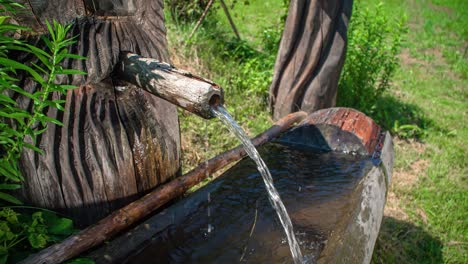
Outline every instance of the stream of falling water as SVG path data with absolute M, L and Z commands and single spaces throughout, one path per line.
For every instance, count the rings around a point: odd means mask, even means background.
M 278 216 L 286 234 L 291 253 L 296 264 L 302 263 L 302 254 L 294 233 L 292 223 L 284 205 L 276 189 L 273 184 L 273 180 L 269 170 L 249 138 L 241 127 L 237 124 L 224 107 L 220 105 L 215 108 L 212 108 L 213 112 L 227 127 L 242 143 L 248 155 L 254 160 L 266 186 L 269 195 L 269 199 Z

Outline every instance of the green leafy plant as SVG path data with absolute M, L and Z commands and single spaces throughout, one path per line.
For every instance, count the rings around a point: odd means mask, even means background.
M 401 138 L 407 139 L 410 138 L 421 137 L 426 134 L 428 133 L 416 124 L 412 124 L 400 125 L 397 119 L 394 124 L 392 131 L 396 134 Z
M 23 179 L 18 168 L 18 160 L 24 147 L 41 153 L 40 149 L 35 146 L 35 138 L 46 130 L 49 123 L 62 125 L 60 121 L 47 116 L 44 112 L 45 107 L 53 107 L 63 111 L 64 100 L 57 100 L 51 99 L 51 93 L 64 93 L 76 87 L 71 85 L 56 84 L 55 80 L 59 75 L 80 74 L 85 74 L 77 70 L 65 69 L 60 64 L 66 59 L 83 59 L 82 57 L 68 53 L 68 47 L 76 41 L 66 36 L 71 26 L 64 26 L 54 21 L 52 25 L 45 21 L 50 35 L 41 37 L 46 48 L 44 50 L 12 37 L 13 33 L 18 30 L 25 31 L 30 29 L 21 26 L 10 24 L 8 16 L 0 16 L 0 32 L 4 33 L 0 37 L 0 156 L 0 199 L 15 204 L 21 203 L 17 198 L 3 191 L 20 188 L 20 184 Z M 15 77 L 20 72 L 24 73 L 37 84 L 38 89 L 29 93 L 15 83 L 19 81 Z M 37 63 L 23 63 L 9 57 L 12 51 L 25 52 L 34 55 L 37 59 Z M 8 95 L 16 93 L 33 101 L 33 106 L 31 110 L 27 111 L 19 107 L 16 101 Z M 10 7 L 6 10 L 15 10 L 18 4 L 8 1 L 2 1 L 2 6 Z
M 48 35 L 41 37 L 43 48 L 39 48 L 14 37 L 15 33 L 31 31 L 29 28 L 10 23 L 10 17 L 6 15 L 0 15 L 0 168 L 0 198 L 1 204 L 21 204 L 20 200 L 7 192 L 20 188 L 23 180 L 18 165 L 18 161 L 24 148 L 41 153 L 42 152 L 36 145 L 36 137 L 45 132 L 48 124 L 63 125 L 60 121 L 47 116 L 44 112 L 49 108 L 63 109 L 64 100 L 51 99 L 53 93 L 64 94 L 75 86 L 55 83 L 58 76 L 85 73 L 71 69 L 66 69 L 61 66 L 62 62 L 67 59 L 84 59 L 83 57 L 68 53 L 68 47 L 76 41 L 68 36 L 68 32 L 72 26 L 63 26 L 55 21 L 51 24 L 46 20 Z M 20 210 L 25 212 L 19 213 L 10 207 L 3 207 L 0 211 L 0 263 L 14 263 L 38 249 L 44 248 L 50 243 L 59 241 L 73 232 L 72 220 L 60 217 L 52 211 L 42 210 L 33 212 L 29 209 L 37 210 L 39 208 L 30 208 L 26 211 L 23 205 Z M 0 0 L 0 14 L 15 14 L 22 6 L 11 0 Z M 18 86 L 19 78 L 25 78 L 33 82 L 35 89 L 30 91 Z M 18 105 L 18 99 L 32 101 L 32 107 L 27 110 Z M 15 59 L 13 53 L 27 54 L 29 59 L 25 62 Z
M 29 214 L 25 213 L 21 214 L 10 208 L 3 208 L 0 212 L 0 263 L 14 263 L 22 259 L 35 250 L 43 248 L 49 244 L 60 241 L 71 234 L 76 231 L 73 227 L 73 221 L 59 216 L 55 213 L 47 210 L 39 211 Z
M 232 90 L 231 95 L 233 92 L 237 95 L 255 99 L 259 101 L 259 106 L 267 108 L 268 88 L 271 82 L 275 59 L 275 53 L 265 53 L 254 48 L 247 42 L 241 40 L 233 39 L 227 42 L 218 44 L 222 49 L 219 54 L 227 60 L 236 60 L 237 62 L 235 74 L 229 74 L 225 77 Z M 228 74 L 229 72 L 229 68 L 233 65 L 220 65 Z M 269 48 L 270 43 L 264 42 L 264 47 Z
M 402 138 L 422 138 L 427 134 L 425 130 L 430 123 L 423 115 L 420 108 L 397 100 L 392 94 L 388 92 L 391 87 L 391 81 L 399 67 L 399 54 L 407 28 L 405 24 L 405 15 L 398 20 L 391 20 L 384 10 L 383 4 L 381 3 L 372 8 L 361 8 L 360 2 L 353 5 L 353 13 L 348 32 L 348 47 L 345 64 L 339 82 L 337 105 L 355 108 L 363 112 L 371 117 L 384 128 L 389 130 L 394 134 Z
M 379 97 L 389 88 L 391 79 L 399 65 L 399 61 L 398 56 L 406 28 L 403 20 L 397 21 L 391 21 L 382 10 L 383 6 L 382 4 L 377 5 L 375 9 L 359 9 L 359 3 L 354 6 L 353 14 L 348 31 L 348 47 L 345 64 L 342 72 L 339 84 L 339 89 L 338 104 L 357 108 L 364 111 L 369 111 L 375 107 Z

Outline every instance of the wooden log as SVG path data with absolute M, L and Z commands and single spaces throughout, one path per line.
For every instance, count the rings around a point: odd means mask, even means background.
M 313 112 L 297 126 L 298 127 L 319 124 L 324 124 L 336 126 L 341 130 L 354 134 L 360 141 L 369 155 L 372 155 L 376 148 L 376 145 L 379 141 L 379 137 L 381 134 L 381 128 L 372 119 L 361 112 L 351 108 L 337 107 L 333 108 L 328 108 Z M 334 146 L 338 148 L 342 145 L 339 141 L 335 142 L 331 139 L 328 140 L 329 145 Z M 338 150 L 333 146 L 332 150 Z
M 223 102 L 223 91 L 219 86 L 211 81 L 182 70 L 176 69 L 173 65 L 149 58 L 144 58 L 132 53 L 126 53 L 121 56 L 121 63 L 115 77 L 129 82 L 140 87 L 153 94 L 183 108 L 204 118 L 210 118 L 214 117 L 211 111 L 211 105 L 216 105 Z
M 314 1 L 292 0 L 290 6 L 275 65 L 273 80 L 270 89 L 270 105 L 272 109 L 274 118 L 279 118 L 291 112 L 302 110 L 310 113 L 319 109 L 334 106 L 336 101 L 338 81 L 345 58 L 347 37 L 347 28 L 352 8 L 352 0 L 324 0 Z
M 239 39 L 240 41 L 240 36 L 236 27 L 234 23 L 226 5 L 224 1 L 225 0 L 220 0 L 220 3 L 223 10 L 224 11 L 229 22 L 231 27 L 233 30 L 238 40 Z
M 214 0 L 210 0 L 207 5 L 202 15 L 197 22 L 195 26 L 191 32 L 188 38 L 188 40 L 190 40 L 194 34 L 205 18 L 208 13 L 209 10 L 214 2 Z
M 131 225 L 154 211 L 169 201 L 184 194 L 188 189 L 194 186 L 213 173 L 230 163 L 240 159 L 247 154 L 241 145 L 231 150 L 221 154 L 203 163 L 185 175 L 174 180 L 156 189 L 143 197 L 116 211 L 96 224 L 85 229 L 75 235 L 69 237 L 60 243 L 51 246 L 26 259 L 21 263 L 60 263 L 78 255 L 85 251 L 102 243 Z M 304 119 L 307 115 L 305 112 L 297 112 L 286 116 L 275 123 L 271 128 L 251 140 L 256 147 L 273 139 L 292 125 Z

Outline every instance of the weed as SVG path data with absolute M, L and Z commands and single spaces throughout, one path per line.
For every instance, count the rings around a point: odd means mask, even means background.
M 76 70 L 62 68 L 61 62 L 66 59 L 83 59 L 82 57 L 68 53 L 67 48 L 75 42 L 73 38 L 68 38 L 67 34 L 71 26 L 63 26 L 55 21 L 51 24 L 46 21 L 49 35 L 41 38 L 46 48 L 44 50 L 12 37 L 16 31 L 29 31 L 28 28 L 9 23 L 9 16 L 0 16 L 0 30 L 2 34 L 0 38 L 0 192 L 0 200 L 4 203 L 22 204 L 19 200 L 7 192 L 20 188 L 23 179 L 18 166 L 18 161 L 24 148 L 30 149 L 37 152 L 42 152 L 35 144 L 35 139 L 46 130 L 49 123 L 62 125 L 60 121 L 53 119 L 44 114 L 46 108 L 52 107 L 63 111 L 64 100 L 51 100 L 52 93 L 65 93 L 75 86 L 57 84 L 55 81 L 58 75 L 85 74 Z M 36 249 L 43 248 L 49 244 L 60 240 L 72 232 L 72 220 L 59 217 L 54 213 L 47 211 L 41 211 L 21 214 L 10 208 L 4 207 L 0 212 L 0 263 L 15 262 L 29 253 Z M 11 51 L 17 51 L 30 54 L 38 58 L 36 63 L 23 63 L 11 58 Z M 33 80 L 39 88 L 32 92 L 28 91 L 17 85 L 17 75 Z M 15 14 L 16 10 L 23 7 L 12 0 L 0 0 L 1 13 L 7 12 Z M 32 106 L 29 111 L 22 109 L 14 99 L 13 94 L 32 101 Z
M 407 137 L 420 136 L 418 124 L 404 124 L 403 128 L 398 124 L 398 120 L 393 124 L 389 124 L 388 119 L 389 113 L 382 111 L 382 98 L 385 93 L 391 86 L 391 80 L 398 68 L 399 62 L 398 56 L 406 29 L 404 15 L 398 20 L 391 20 L 383 11 L 383 4 L 378 4 L 374 9 L 364 8 L 361 9 L 361 5 L 355 3 L 353 13 L 348 32 L 348 49 L 345 64 L 339 82 L 338 105 L 355 108 L 374 118 L 379 123 L 383 124 L 385 128 L 389 129 L 398 134 L 399 132 L 404 133 L 411 125 L 414 129 L 412 134 L 406 133 L 402 135 Z M 393 128 L 399 128 L 397 131 Z
M 16 263 L 30 254 L 37 250 L 45 247 L 49 244 L 59 242 L 76 231 L 73 227 L 73 222 L 69 219 L 60 217 L 53 212 L 45 210 L 37 211 L 33 213 L 19 213 L 11 208 L 7 208 L 0 209 L 0 263 Z
M 56 100 L 50 99 L 50 95 L 55 92 L 65 93 L 75 86 L 55 84 L 56 76 L 72 74 L 85 74 L 82 72 L 69 69 L 64 69 L 59 65 L 65 58 L 81 59 L 82 57 L 67 53 L 67 47 L 74 43 L 74 39 L 65 37 L 71 26 L 65 27 L 54 21 L 52 25 L 47 22 L 50 38 L 44 37 L 42 39 L 47 47 L 46 51 L 6 35 L 0 36 L 0 63 L 1 67 L 0 76 L 0 100 L 1 104 L 0 113 L 0 127 L 2 131 L 0 135 L 0 176 L 2 177 L 0 186 L 0 190 L 10 190 L 20 188 L 20 184 L 23 179 L 20 173 L 17 162 L 21 155 L 23 148 L 28 148 L 38 152 L 42 151 L 35 146 L 35 138 L 46 130 L 48 122 L 62 126 L 61 122 L 45 115 L 42 111 L 47 107 L 54 107 L 63 111 L 64 100 Z M 18 71 L 26 72 L 38 85 L 39 89 L 33 92 L 29 92 L 16 85 L 17 79 L 14 77 Z M 40 60 L 38 64 L 27 65 L 9 58 L 9 52 L 13 50 L 17 50 L 35 55 Z M 6 94 L 17 93 L 33 101 L 33 106 L 30 112 L 19 108 L 16 102 Z M 13 32 L 17 30 L 29 30 L 26 28 L 6 23 L 9 18 L 3 15 L 0 19 L 0 31 Z M 20 204 L 21 202 L 13 196 L 4 192 L 0 192 L 0 198 L 11 203 Z

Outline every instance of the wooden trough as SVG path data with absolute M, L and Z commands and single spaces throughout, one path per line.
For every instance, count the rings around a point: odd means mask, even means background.
M 156 210 L 175 198 L 182 197 L 186 190 L 198 183 L 208 175 L 245 155 L 243 149 L 239 147 L 214 158 L 196 168 L 187 174 L 160 187 L 77 234 L 26 259 L 23 263 L 59 263 L 79 255 L 89 257 L 97 263 L 152 263 L 156 260 L 162 263 L 243 261 L 252 262 L 292 262 L 282 229 L 268 202 L 263 183 L 251 160 L 245 158 L 218 178 L 202 188 L 162 210 Z M 392 173 L 393 159 L 393 147 L 390 134 L 381 130 L 371 119 L 356 110 L 344 108 L 331 108 L 315 112 L 307 116 L 304 112 L 293 113 L 280 120 L 271 128 L 252 140 L 256 146 L 272 141 L 260 147 L 260 152 L 272 173 L 275 183 L 290 215 L 304 255 L 310 263 L 369 263 L 381 223 L 386 196 Z M 151 217 L 102 246 L 99 245 L 151 213 Z M 298 125 L 277 136 L 297 120 L 302 120 Z
M 273 142 L 260 147 L 260 151 L 271 170 L 277 187 L 291 217 L 302 251 L 308 263 L 369 263 L 381 223 L 388 188 L 392 173 L 393 159 L 393 147 L 390 134 L 381 130 L 371 119 L 356 110 L 344 108 L 331 108 L 312 113 L 295 127 L 287 131 Z M 197 262 L 234 262 L 292 263 L 287 244 L 281 241 L 285 237 L 265 196 L 264 187 L 252 162 L 245 158 L 214 181 L 152 216 L 142 223 L 103 246 L 85 254 L 98 263 L 150 263 L 157 261 L 162 263 Z M 333 163 L 341 172 L 335 174 L 328 169 L 327 163 Z

